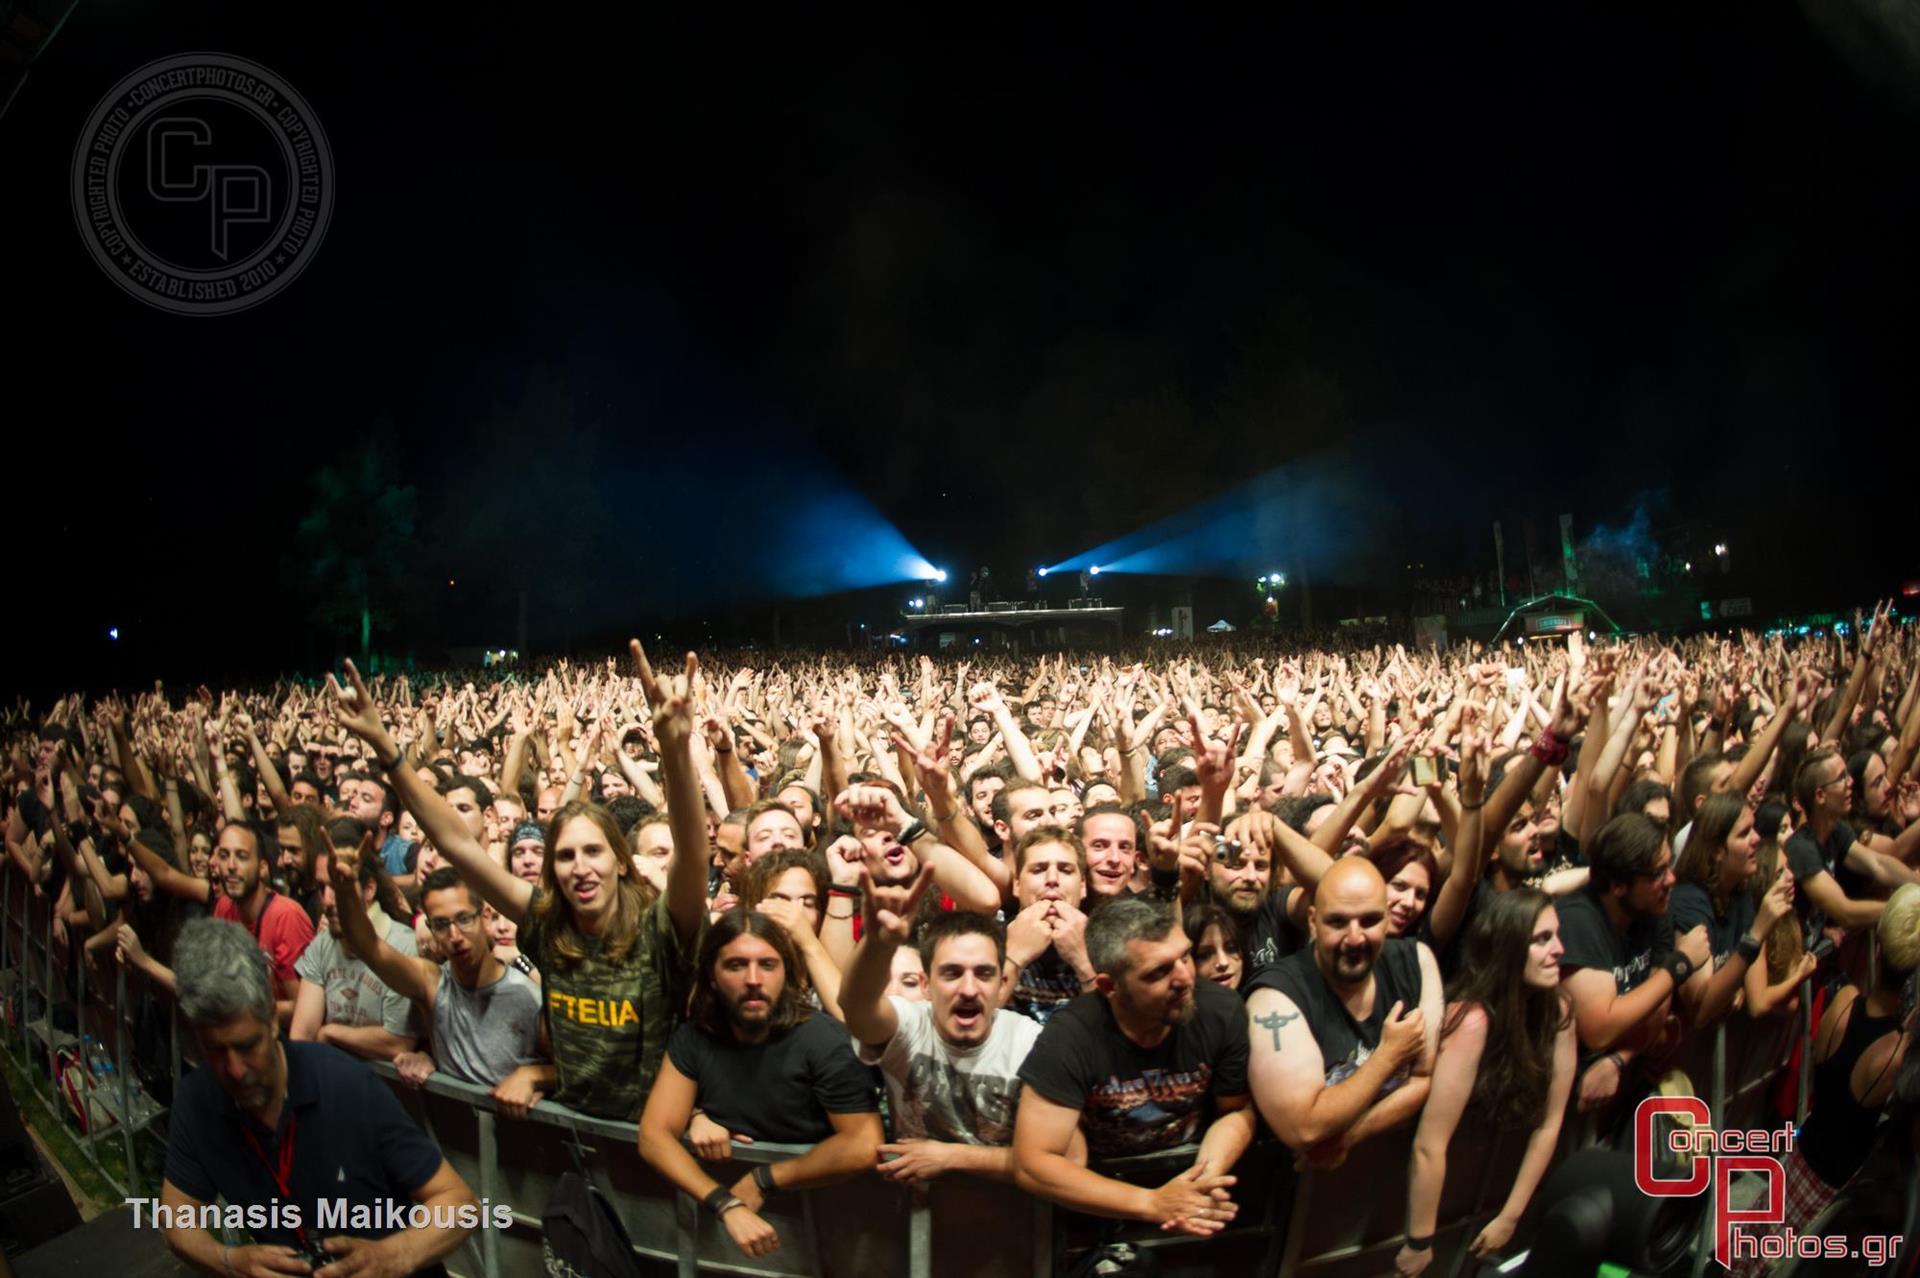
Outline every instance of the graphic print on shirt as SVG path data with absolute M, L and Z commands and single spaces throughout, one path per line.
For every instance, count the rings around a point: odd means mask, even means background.
M 1212 1078 L 1212 1068 L 1204 1063 L 1188 1073 L 1147 1068 L 1140 1076 L 1124 1079 L 1112 1076 L 1089 1091 L 1082 1119 L 1090 1147 L 1110 1155 L 1157 1150 L 1197 1140 Z
M 953 1129 L 972 1133 L 982 1144 L 1004 1146 L 1012 1144 L 1015 1108 L 1022 1084 L 1019 1078 L 964 1072 L 930 1055 L 915 1055 L 908 1066 L 905 1094 L 920 1116 L 919 1128 L 926 1127 L 925 1115 L 931 1112 L 951 1116 Z

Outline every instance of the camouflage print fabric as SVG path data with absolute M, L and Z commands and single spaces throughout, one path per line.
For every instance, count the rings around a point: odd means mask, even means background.
M 671 1030 L 685 1016 L 699 936 L 688 947 L 680 945 L 663 898 L 644 914 L 638 940 L 623 962 L 614 965 L 599 958 L 600 938 L 587 938 L 587 956 L 568 970 L 551 951 L 552 935 L 531 907 L 519 932 L 519 946 L 541 971 L 542 989 L 559 1081 L 553 1101 L 591 1116 L 636 1121 L 658 1071 Z

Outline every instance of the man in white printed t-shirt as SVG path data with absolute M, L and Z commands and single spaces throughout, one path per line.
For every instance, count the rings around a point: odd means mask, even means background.
M 929 1000 L 916 1002 L 886 996 L 894 953 L 907 939 L 932 876 L 925 868 L 909 888 L 876 887 L 863 872 L 863 932 L 841 988 L 841 1003 L 861 1061 L 880 1067 L 889 1093 L 893 1143 L 880 1146 L 880 1174 L 899 1183 L 923 1184 L 953 1170 L 1012 1181 L 1011 1143 L 1021 1086 L 1018 1071 L 1041 1028 L 1027 1017 L 999 1014 L 1004 982 L 1005 934 L 1001 925 L 987 915 L 963 912 L 936 913 L 922 925 L 918 945 L 926 971 Z

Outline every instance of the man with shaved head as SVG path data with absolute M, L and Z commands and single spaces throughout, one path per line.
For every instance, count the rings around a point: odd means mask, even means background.
M 1426 1100 L 1443 1007 L 1442 984 L 1434 957 L 1422 942 L 1387 937 L 1387 888 L 1378 868 L 1362 857 L 1336 860 L 1319 882 L 1307 915 L 1312 944 L 1254 976 L 1248 994 L 1251 1045 L 1250 1080 L 1256 1105 L 1273 1131 L 1313 1166 L 1336 1166 L 1360 1140 L 1411 1121 Z

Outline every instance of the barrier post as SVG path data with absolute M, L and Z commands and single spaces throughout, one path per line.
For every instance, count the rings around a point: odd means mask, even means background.
M 127 1004 L 125 968 L 116 963 L 114 1018 L 116 1073 L 119 1081 L 120 1121 L 127 1171 L 126 1195 L 140 1196 L 140 1178 L 135 1137 L 135 1118 L 132 1101 L 135 1088 L 131 1081 L 126 1049 L 124 1010 Z
M 47 1055 L 47 1076 L 49 1084 L 49 1105 L 57 1116 L 61 1102 L 58 1095 L 57 1064 L 55 1049 L 53 1016 L 54 1006 L 54 932 L 57 912 L 50 899 L 48 906 L 45 948 L 43 954 L 43 969 L 45 984 L 45 1047 Z
M 1034 1235 L 1035 1241 L 1034 1278 L 1051 1278 L 1054 1273 L 1054 1225 L 1052 1204 L 1045 1199 L 1035 1196 L 1034 1201 Z
M 495 1126 L 495 1112 L 481 1107 L 477 1112 L 477 1156 L 481 1199 L 490 1203 L 497 1191 L 497 1140 Z M 485 1278 L 499 1278 L 498 1240 L 495 1230 L 484 1226 L 479 1231 L 482 1268 Z
M 908 1246 L 908 1278 L 930 1278 L 931 1272 L 932 1227 L 930 1203 L 925 1195 L 917 1195 L 912 1199 L 909 1211 Z
M 1709 1128 L 1717 1134 L 1723 1127 L 1727 1098 L 1726 1079 L 1727 1027 L 1724 1019 L 1716 1024 L 1709 1086 L 1710 1110 Z M 1699 1241 L 1695 1248 L 1690 1270 L 1691 1278 L 1702 1278 L 1713 1252 L 1715 1240 L 1715 1212 L 1709 1211 L 1701 1217 Z M 1715 1147 L 1716 1155 L 1719 1147 L 1716 1139 Z
M 698 1278 L 698 1206 L 690 1195 L 682 1191 L 675 1194 L 675 1217 L 678 1246 L 677 1271 L 679 1278 Z
M 1795 1117 L 1796 1129 L 1805 1124 L 1809 1106 L 1810 1082 L 1813 1065 L 1813 1042 L 1812 1010 L 1814 989 L 1811 978 L 1801 985 L 1800 1030 L 1800 1046 Z
M 1275 1272 L 1277 1278 L 1293 1278 L 1298 1269 L 1305 1233 L 1300 1224 L 1308 1219 L 1307 1213 L 1310 1206 L 1312 1186 L 1317 1174 L 1312 1172 L 1303 1172 L 1298 1177 L 1280 1262 Z

